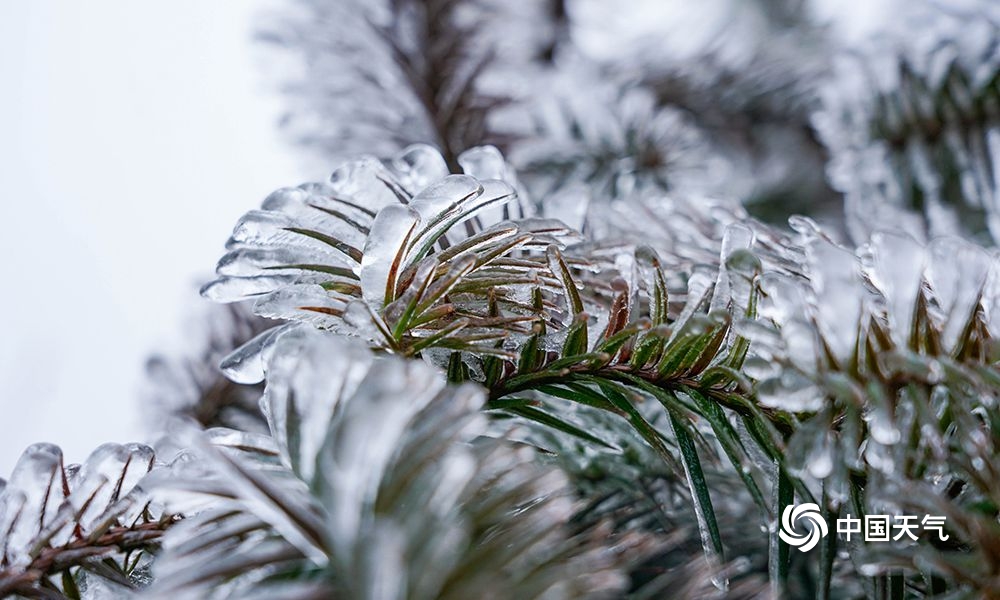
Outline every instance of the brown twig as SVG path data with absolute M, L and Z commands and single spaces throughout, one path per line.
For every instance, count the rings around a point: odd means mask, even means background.
M 75 566 L 79 566 L 116 552 L 123 552 L 139 549 L 148 549 L 158 543 L 163 534 L 178 519 L 171 518 L 158 521 L 141 523 L 130 527 L 114 527 L 95 539 L 76 539 L 62 546 L 45 548 L 25 567 L 11 566 L 0 568 L 0 599 L 15 594 L 31 597 L 44 597 L 52 594 L 41 587 L 45 578 L 56 574 Z

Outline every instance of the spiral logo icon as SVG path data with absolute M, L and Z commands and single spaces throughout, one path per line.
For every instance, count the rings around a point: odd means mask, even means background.
M 818 505 L 814 503 L 807 503 L 799 505 L 787 505 L 782 513 L 779 535 L 782 540 L 792 546 L 796 547 L 803 552 L 807 552 L 811 550 L 819 543 L 820 539 L 828 535 L 828 527 Z M 799 533 L 795 526 L 800 519 L 804 519 L 811 524 L 805 533 Z

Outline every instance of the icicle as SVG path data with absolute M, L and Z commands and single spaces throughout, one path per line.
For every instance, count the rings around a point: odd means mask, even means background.
M 817 368 L 817 362 L 820 356 L 814 326 L 808 321 L 804 291 L 798 282 L 789 277 L 775 273 L 766 273 L 760 277 L 759 284 L 762 294 L 759 306 L 759 313 L 762 318 L 769 318 L 778 326 L 785 348 L 784 356 L 805 373 L 814 373 Z
M 826 479 L 834 470 L 834 462 L 840 458 L 836 456 L 836 440 L 831 430 L 833 426 L 830 418 L 829 409 L 807 420 L 800 425 L 790 440 L 785 454 L 788 459 L 788 463 L 793 472 L 801 476 L 807 475 L 818 480 Z
M 740 223 L 736 223 L 728 226 L 723 237 L 720 253 L 720 268 L 710 306 L 710 311 L 727 310 L 732 303 L 733 309 L 737 314 L 744 312 L 749 298 L 749 285 L 743 273 L 734 272 L 733 268 L 739 266 L 751 266 L 744 257 L 731 266 L 728 261 L 739 251 L 745 251 L 752 247 L 754 239 L 753 231 L 745 225 Z M 734 296 L 733 286 L 740 287 L 740 292 L 738 296 Z

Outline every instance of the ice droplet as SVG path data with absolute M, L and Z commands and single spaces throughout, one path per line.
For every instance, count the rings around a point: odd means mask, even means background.
M 511 184 L 515 183 L 509 178 L 512 174 L 501 152 L 494 146 L 480 146 L 462 152 L 458 157 L 458 161 L 464 173 L 480 180 L 501 180 Z
M 792 469 L 798 473 L 806 473 L 815 479 L 825 479 L 833 472 L 835 455 L 836 441 L 831 431 L 832 426 L 828 411 L 823 411 L 801 425 L 793 435 L 789 442 L 786 454 Z
M 823 392 L 811 380 L 791 369 L 785 369 L 779 376 L 764 380 L 759 382 L 756 389 L 759 400 L 764 405 L 792 412 L 810 412 L 819 410 L 823 407 L 825 399 Z
M 901 438 L 901 434 L 899 430 L 892 421 L 891 415 L 877 407 L 868 413 L 866 418 L 870 434 L 873 439 L 879 443 L 885 445 L 892 445 L 898 443 Z
M 285 332 L 297 327 L 297 323 L 289 323 L 266 330 L 243 344 L 228 355 L 221 361 L 220 368 L 225 376 L 236 383 L 245 384 L 255 384 L 264 380 L 265 374 L 265 367 L 273 351 L 273 346 L 278 337 Z

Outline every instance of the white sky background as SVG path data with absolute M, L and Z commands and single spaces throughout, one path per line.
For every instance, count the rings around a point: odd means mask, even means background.
M 275 124 L 281 102 L 270 92 L 254 61 L 251 21 L 260 2 L 89 0 L 42 1 L 0 2 L 0 313 L 0 477 L 7 477 L 23 447 L 38 440 L 61 444 L 68 462 L 80 462 L 101 442 L 143 440 L 140 407 L 143 360 L 152 349 L 178 349 L 186 341 L 200 339 L 196 320 L 184 317 L 198 311 L 197 283 L 209 275 L 238 216 L 256 205 L 270 190 L 304 179 L 294 166 L 296 152 L 281 140 Z

